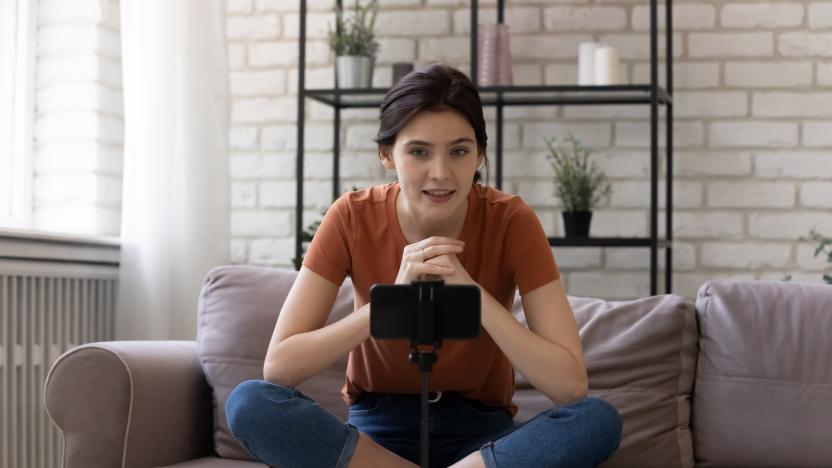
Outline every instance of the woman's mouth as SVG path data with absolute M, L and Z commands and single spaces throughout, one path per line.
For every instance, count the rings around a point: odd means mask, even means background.
M 453 190 L 426 190 L 421 192 L 431 201 L 437 203 L 442 203 L 447 201 L 451 199 L 456 191 Z

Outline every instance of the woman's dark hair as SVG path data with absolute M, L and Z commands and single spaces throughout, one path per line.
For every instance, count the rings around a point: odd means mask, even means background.
M 458 70 L 448 65 L 438 63 L 429 65 L 408 74 L 389 90 L 381 104 L 379 113 L 380 127 L 377 135 L 373 140 L 380 146 L 392 146 L 395 142 L 397 135 L 413 116 L 423 111 L 436 111 L 448 108 L 457 111 L 465 117 L 473 128 L 479 152 L 484 155 L 486 179 L 488 174 L 488 160 L 486 154 L 487 141 L 486 128 L 480 97 L 475 87 L 468 77 Z M 478 170 L 473 178 L 475 183 L 481 178 Z

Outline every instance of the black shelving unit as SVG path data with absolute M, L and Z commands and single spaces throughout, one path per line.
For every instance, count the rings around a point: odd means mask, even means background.
M 483 105 L 496 107 L 496 130 L 494 150 L 496 179 L 495 184 L 498 189 L 502 189 L 503 147 L 503 108 L 508 106 L 619 105 L 647 105 L 650 110 L 650 234 L 646 237 L 593 237 L 585 239 L 554 237 L 548 238 L 551 246 L 574 247 L 642 247 L 648 249 L 650 256 L 650 294 L 658 293 L 658 254 L 661 248 L 665 250 L 665 293 L 672 292 L 672 176 L 673 172 L 672 51 L 672 0 L 665 0 L 666 88 L 658 85 L 658 0 L 650 0 L 650 84 L 599 86 L 510 86 L 478 87 Z M 302 251 L 304 163 L 304 128 L 306 99 L 312 99 L 332 107 L 334 112 L 333 182 L 332 193 L 333 201 L 340 195 L 340 133 L 342 108 L 379 108 L 387 88 L 353 89 L 306 89 L 305 82 L 306 0 L 300 0 L 298 96 L 296 226 L 296 257 L 300 258 Z M 658 230 L 659 156 L 659 106 L 665 106 L 666 132 L 666 170 L 665 183 L 666 197 L 665 238 L 659 238 Z M 477 84 L 477 58 L 478 0 L 471 0 L 470 50 L 471 64 L 469 76 Z M 504 23 L 505 0 L 497 0 L 497 21 Z M 337 7 L 342 8 L 341 0 L 337 0 Z

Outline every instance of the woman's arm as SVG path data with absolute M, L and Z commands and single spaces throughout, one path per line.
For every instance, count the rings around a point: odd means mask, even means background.
M 286 386 L 295 386 L 318 373 L 370 337 L 370 307 L 369 303 L 337 322 L 324 327 L 339 290 L 337 285 L 303 266 L 282 308 L 271 339 L 264 364 L 264 380 Z M 430 264 L 422 262 L 428 255 L 444 255 L 461 251 L 463 242 L 453 239 L 441 237 L 432 237 L 405 247 L 399 272 L 396 279 L 396 284 L 409 284 L 414 279 L 423 275 L 453 274 L 457 271 L 454 267 Z
M 588 381 L 576 322 L 560 280 L 554 280 L 522 296 L 524 310 L 529 328 L 517 322 L 509 312 L 482 287 L 473 280 L 464 268 L 455 254 L 444 254 L 426 261 L 429 263 L 454 267 L 454 274 L 442 275 L 447 284 L 469 284 L 478 286 L 481 293 L 481 321 L 482 325 L 509 360 L 529 381 L 536 388 L 556 403 L 568 403 L 587 396 Z
M 296 386 L 335 362 L 370 336 L 369 315 L 369 303 L 336 323 L 324 326 L 333 306 L 339 289 L 337 285 L 305 267 L 302 267 L 280 312 L 266 355 L 263 371 L 265 380 L 284 386 Z
M 528 329 L 514 319 L 511 314 L 482 287 L 482 324 L 491 337 L 516 368 L 527 378 L 532 385 L 557 404 L 565 404 L 587 396 L 588 380 L 575 319 L 560 280 L 554 280 L 522 296 L 523 307 L 528 324 Z

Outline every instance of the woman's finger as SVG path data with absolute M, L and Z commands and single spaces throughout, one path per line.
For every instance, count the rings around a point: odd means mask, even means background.
M 452 274 L 455 272 L 455 268 L 451 265 L 447 265 L 431 263 L 422 263 L 418 264 L 413 264 L 411 272 L 415 275 L 413 276 L 418 276 L 427 274 L 444 275 Z
M 434 245 L 450 244 L 457 245 L 465 245 L 465 242 L 461 240 L 453 238 L 440 236 L 432 236 L 418 243 L 422 247 Z
M 420 251 L 420 255 L 425 258 L 423 261 L 436 257 L 453 253 L 461 253 L 464 249 L 462 245 L 456 245 L 444 244 L 442 245 L 437 245 L 431 246 L 424 248 Z

